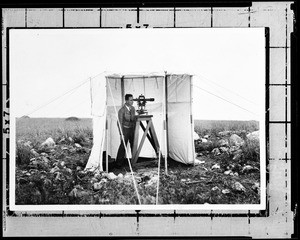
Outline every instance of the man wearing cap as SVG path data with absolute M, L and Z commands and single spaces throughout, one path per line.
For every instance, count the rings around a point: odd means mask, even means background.
M 133 95 L 131 94 L 126 94 L 125 97 L 125 103 L 118 112 L 118 117 L 120 125 L 120 127 L 118 123 L 118 127 L 120 135 L 120 140 L 121 142 L 118 151 L 116 161 L 116 166 L 118 167 L 122 167 L 127 162 L 124 145 L 122 138 L 122 134 L 123 134 L 123 138 L 125 142 L 126 147 L 129 140 L 131 150 L 133 149 L 134 135 L 135 126 L 136 122 L 135 113 L 135 109 L 133 106 Z

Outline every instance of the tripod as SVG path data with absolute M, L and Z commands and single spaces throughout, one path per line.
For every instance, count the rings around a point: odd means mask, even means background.
M 149 141 L 154 149 L 157 156 L 158 158 L 159 154 L 158 150 L 159 148 L 159 143 L 157 137 L 152 120 L 153 115 L 138 115 L 136 121 L 135 131 L 133 148 L 132 153 L 132 160 L 131 162 L 133 166 L 137 161 L 142 148 L 146 137 L 147 137 Z M 140 125 L 144 132 L 139 145 L 138 146 L 139 134 L 139 127 Z M 143 121 L 146 121 L 147 124 L 145 128 Z

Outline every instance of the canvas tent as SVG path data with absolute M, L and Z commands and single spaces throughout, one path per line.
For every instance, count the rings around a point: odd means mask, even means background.
M 192 99 L 192 76 L 187 74 L 108 74 L 103 73 L 91 79 L 91 105 L 93 120 L 93 147 L 87 164 L 85 169 L 92 169 L 99 168 L 102 172 L 103 153 L 105 152 L 107 157 L 116 158 L 120 140 L 117 124 L 117 112 L 124 103 L 124 95 L 130 92 L 136 99 L 141 93 L 147 98 L 154 98 L 155 102 L 147 102 L 146 108 L 149 114 L 153 115 L 152 119 L 160 146 L 161 153 L 165 157 L 169 157 L 177 161 L 187 164 L 194 164 L 195 154 L 193 138 Z M 146 140 L 140 153 L 140 157 L 156 158 L 156 154 L 149 141 Z M 142 129 L 140 128 L 139 140 L 141 138 Z M 130 158 L 130 147 L 128 143 L 128 152 Z M 137 109 L 136 101 L 133 106 Z

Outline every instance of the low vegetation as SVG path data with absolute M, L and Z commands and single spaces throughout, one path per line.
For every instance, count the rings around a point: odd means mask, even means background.
M 113 169 L 111 164 L 109 174 L 97 171 L 91 172 L 84 171 L 92 146 L 92 119 L 80 119 L 80 121 L 65 121 L 65 119 L 31 119 L 17 119 L 16 168 L 16 204 L 138 204 L 131 176 L 128 169 Z M 168 161 L 168 174 L 165 174 L 164 161 L 161 162 L 161 166 L 158 204 L 257 204 L 260 200 L 259 142 L 247 139 L 247 134 L 259 129 L 257 122 L 233 122 L 195 121 L 195 130 L 200 138 L 195 144 L 197 155 L 197 161 L 195 165 L 187 166 L 171 160 Z M 157 161 L 153 161 L 145 167 L 139 165 L 134 169 L 134 173 L 142 204 L 155 204 L 157 181 Z M 243 144 L 237 146 L 232 139 L 233 134 L 237 135 L 234 141 L 243 141 Z M 46 140 L 47 144 L 43 144 Z

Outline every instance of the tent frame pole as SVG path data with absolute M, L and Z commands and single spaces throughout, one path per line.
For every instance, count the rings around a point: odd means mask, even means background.
M 108 128 L 109 130 L 108 125 L 108 120 L 106 115 L 106 171 L 108 174 L 108 155 L 109 141 L 109 133 Z
M 165 118 L 164 125 L 166 141 L 166 154 L 164 164 L 165 162 L 165 174 L 168 175 L 168 166 L 167 161 L 169 153 L 168 152 L 169 146 L 168 129 L 168 100 L 167 77 L 167 71 L 165 71 Z

